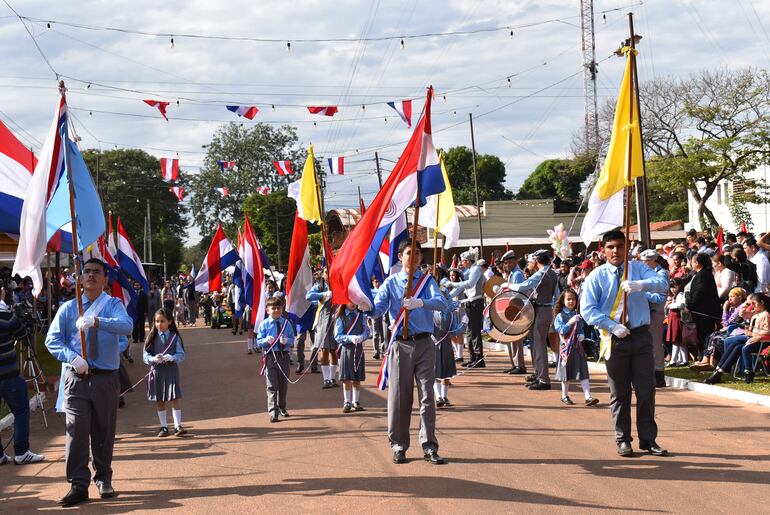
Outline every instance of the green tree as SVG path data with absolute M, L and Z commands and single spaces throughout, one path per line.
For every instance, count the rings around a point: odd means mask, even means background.
M 516 199 L 552 199 L 560 201 L 579 201 L 581 194 L 581 185 L 594 171 L 595 161 L 591 158 L 584 155 L 569 159 L 552 159 L 544 161 L 538 165 L 532 173 L 527 177 L 516 195 Z
M 448 176 L 452 187 L 455 204 L 476 204 L 475 188 L 473 175 L 472 156 L 471 150 L 463 146 L 449 148 L 445 154 L 444 160 Z M 496 156 L 487 154 L 477 155 L 476 164 L 478 175 L 479 198 L 480 202 L 486 201 L 511 199 L 514 195 L 504 187 L 504 183 L 506 175 L 504 163 Z
M 667 158 L 652 158 L 646 162 L 645 170 L 647 177 L 648 207 L 648 214 L 650 222 L 674 220 L 686 221 L 688 217 L 688 211 L 687 190 L 686 186 L 681 184 L 677 188 L 669 183 L 669 177 L 665 169 L 665 162 Z M 635 204 L 631 207 L 635 209 Z
M 144 227 L 148 202 L 150 207 L 153 259 L 157 263 L 162 263 L 164 254 L 169 272 L 176 270 L 181 262 L 183 240 L 186 235 L 187 209 L 169 190 L 169 183 L 162 179 L 159 160 L 146 152 L 134 149 L 122 149 L 101 151 L 93 149 L 83 151 L 84 159 L 95 179 L 105 213 L 112 211 L 115 225 L 119 216 L 137 252 L 144 259 L 149 261 L 149 255 L 144 257 Z M 186 174 L 180 170 L 180 179 L 175 184 L 186 188 L 188 183 Z
M 298 147 L 298 141 L 295 129 L 288 126 L 277 128 L 264 124 L 259 124 L 249 127 L 236 123 L 230 123 L 219 127 L 208 146 L 203 168 L 191 181 L 193 195 L 190 203 L 195 223 L 204 235 L 211 235 L 219 222 L 229 235 L 236 233 L 243 220 L 242 207 L 247 198 L 254 194 L 258 186 L 267 186 L 273 191 L 284 189 L 295 177 L 278 175 L 273 166 L 273 161 L 290 159 L 298 176 L 307 153 Z M 237 160 L 237 171 L 229 170 L 221 171 L 217 160 Z M 218 187 L 228 187 L 229 195 L 224 197 L 216 191 Z

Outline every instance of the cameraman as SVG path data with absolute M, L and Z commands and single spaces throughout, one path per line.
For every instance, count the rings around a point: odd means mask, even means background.
M 45 456 L 36 454 L 29 450 L 29 428 L 30 416 L 28 390 L 26 382 L 20 375 L 18 358 L 15 347 L 15 341 L 26 336 L 26 330 L 22 322 L 20 307 L 13 308 L 12 297 L 12 292 L 2 287 L 0 291 L 0 396 L 8 405 L 14 416 L 14 446 L 15 456 L 14 461 L 17 465 L 45 461 Z M 0 458 L 0 465 L 10 462 L 12 458 L 3 452 Z

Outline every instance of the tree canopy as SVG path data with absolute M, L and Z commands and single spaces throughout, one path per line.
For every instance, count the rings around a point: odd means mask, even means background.
M 594 172 L 594 160 L 586 156 L 578 156 L 573 159 L 552 159 L 544 161 L 538 165 L 532 173 L 527 177 L 516 195 L 517 199 L 552 199 L 564 201 L 578 201 L 581 196 L 581 184 Z
M 145 257 L 143 252 L 144 242 L 144 226 L 148 201 L 150 207 L 153 259 L 156 263 L 162 263 L 164 255 L 169 270 L 176 270 L 182 259 L 183 240 L 186 235 L 187 210 L 169 190 L 169 183 L 162 179 L 160 164 L 158 159 L 141 150 L 131 149 L 123 149 L 102 151 L 90 149 L 83 152 L 83 157 L 95 180 L 105 213 L 112 210 L 115 225 L 119 217 L 140 257 L 149 261 L 149 255 Z M 180 180 L 173 184 L 187 188 L 187 180 L 185 174 L 180 171 Z
M 463 146 L 449 148 L 445 154 L 444 160 L 447 172 L 453 192 L 454 204 L 476 204 L 471 150 Z M 505 188 L 504 184 L 506 175 L 504 163 L 496 156 L 487 154 L 477 155 L 476 162 L 478 177 L 479 197 L 480 201 L 505 200 L 513 198 L 513 194 Z

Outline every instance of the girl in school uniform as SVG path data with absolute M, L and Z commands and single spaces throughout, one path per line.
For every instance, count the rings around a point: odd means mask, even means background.
M 435 346 L 436 359 L 435 364 L 435 379 L 434 387 L 437 407 L 451 406 L 451 404 L 447 396 L 451 378 L 457 374 L 455 352 L 453 338 L 464 335 L 466 328 L 466 324 L 462 323 L 458 311 L 458 304 L 450 300 L 445 290 L 441 290 L 447 300 L 450 308 L 446 311 L 433 311 L 434 331 L 432 336 Z
M 365 364 L 363 343 L 368 337 L 367 316 L 357 308 L 356 304 L 349 303 L 338 308 L 335 323 L 334 337 L 338 344 L 340 375 L 340 379 L 343 384 L 343 393 L 344 399 L 343 412 L 348 413 L 352 411 L 365 411 L 359 400 L 360 390 L 360 383 L 365 380 Z
M 154 315 L 154 323 L 145 343 L 143 355 L 144 363 L 151 366 L 148 382 L 148 400 L 156 402 L 160 428 L 157 437 L 166 437 L 170 435 L 167 420 L 166 403 L 171 402 L 175 436 L 182 436 L 188 432 L 182 427 L 181 402 L 182 394 L 180 384 L 179 364 L 184 360 L 185 353 L 183 344 L 170 310 L 161 307 Z
M 562 393 L 561 402 L 567 405 L 575 404 L 569 397 L 569 381 L 576 380 L 580 381 L 583 392 L 586 406 L 592 406 L 598 403 L 598 399 L 592 397 L 590 391 L 587 360 L 582 345 L 584 337 L 584 324 L 578 312 L 578 297 L 575 291 L 569 288 L 562 292 L 554 307 L 554 320 L 553 324 L 559 336 L 560 342 L 559 353 L 557 360 L 556 380 L 561 381 Z

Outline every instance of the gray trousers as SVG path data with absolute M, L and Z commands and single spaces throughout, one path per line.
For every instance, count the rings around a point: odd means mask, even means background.
M 431 338 L 424 338 L 414 342 L 395 340 L 389 356 L 389 380 L 387 405 L 388 411 L 388 435 L 391 447 L 394 452 L 400 450 L 407 451 L 410 445 L 410 421 L 412 410 L 415 379 L 420 403 L 420 421 L 419 440 L 423 451 L 438 450 L 438 444 L 435 434 L 435 404 L 433 387 L 435 380 L 435 347 Z
M 548 341 L 548 332 L 551 326 L 553 319 L 553 308 L 550 306 L 535 307 L 535 320 L 529 333 L 530 341 L 530 348 L 534 369 L 534 373 L 539 381 L 545 383 L 550 383 L 548 357 L 549 342 Z
M 385 347 L 387 343 L 386 338 L 385 321 L 383 316 L 378 318 L 372 319 L 373 333 L 373 337 L 374 353 L 380 355 L 381 349 Z
M 661 303 L 656 305 L 651 305 L 650 320 L 650 329 L 652 340 L 654 363 L 655 372 L 664 371 L 665 365 L 665 349 L 663 345 L 663 323 L 665 318 L 664 307 Z
M 266 354 L 266 367 L 265 371 L 266 381 L 266 387 L 268 406 L 268 413 L 277 415 L 279 410 L 286 410 L 286 401 L 288 386 L 288 382 L 284 374 L 289 375 L 290 371 L 289 358 L 289 352 L 271 352 Z M 280 366 L 284 373 L 277 368 Z
M 610 390 L 610 406 L 615 432 L 616 442 L 631 442 L 631 417 L 632 385 L 636 395 L 637 432 L 641 443 L 655 440 L 657 436 L 657 426 L 654 419 L 655 411 L 655 396 L 654 363 L 651 334 L 647 325 L 632 330 L 630 335 L 622 340 L 612 335 L 612 346 L 610 359 L 606 362 L 607 373 Z
M 64 392 L 64 408 L 66 420 L 65 458 L 67 481 L 80 490 L 88 490 L 91 478 L 89 467 L 89 438 L 90 440 L 90 453 L 93 457 L 94 472 L 94 481 L 112 482 L 112 462 L 115 437 L 119 390 L 119 375 L 117 371 L 107 374 L 89 374 L 86 379 L 77 376 L 72 369 L 67 368 L 65 373 Z
M 513 367 L 519 367 L 525 369 L 526 367 L 524 353 L 524 348 L 522 340 L 517 342 L 509 343 L 507 347 L 509 358 Z

